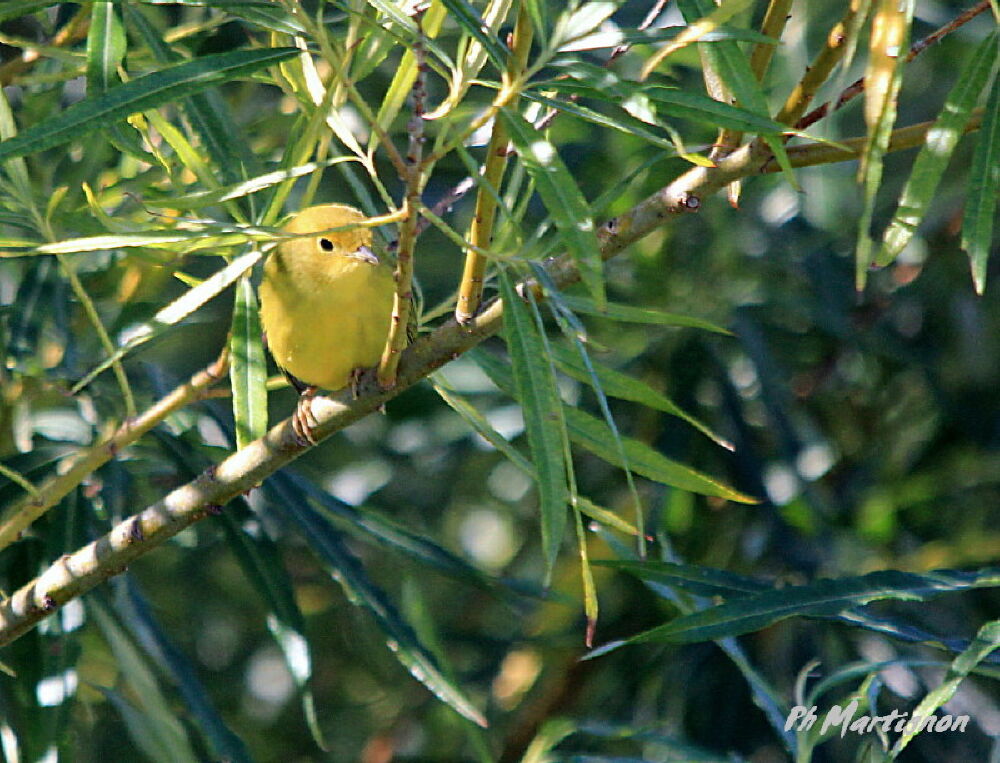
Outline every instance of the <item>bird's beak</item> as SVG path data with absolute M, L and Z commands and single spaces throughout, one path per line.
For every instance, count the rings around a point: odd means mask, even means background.
M 362 246 L 348 256 L 355 258 L 373 265 L 378 265 L 380 261 L 373 251 L 368 246 Z

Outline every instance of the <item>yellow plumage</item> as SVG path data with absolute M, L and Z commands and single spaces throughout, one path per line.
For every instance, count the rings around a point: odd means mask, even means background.
M 306 385 L 333 390 L 348 386 L 355 370 L 377 366 L 389 331 L 395 287 L 392 269 L 371 252 L 371 228 L 358 228 L 283 241 L 268 257 L 259 291 L 262 323 L 270 350 L 278 365 Z M 362 212 L 350 206 L 333 204 L 310 207 L 300 212 L 283 228 L 288 233 L 313 233 L 366 220 Z

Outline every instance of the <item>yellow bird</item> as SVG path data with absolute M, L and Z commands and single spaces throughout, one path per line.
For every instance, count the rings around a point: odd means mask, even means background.
M 259 291 L 261 317 L 266 342 L 276 362 L 301 395 L 292 424 L 300 441 L 315 443 L 311 430 L 315 423 L 310 410 L 311 399 L 319 388 L 337 390 L 356 382 L 361 371 L 378 364 L 389 332 L 395 289 L 392 267 L 372 250 L 372 228 L 358 227 L 330 233 L 329 229 L 363 222 L 366 218 L 359 210 L 347 205 L 333 204 L 309 207 L 297 213 L 283 229 L 286 233 L 318 235 L 293 238 L 280 243 L 268 257 Z

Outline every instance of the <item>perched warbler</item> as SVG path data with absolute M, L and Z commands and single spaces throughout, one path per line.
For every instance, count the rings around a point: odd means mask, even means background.
M 286 233 L 318 235 L 294 237 L 280 243 L 267 258 L 259 291 L 261 318 L 266 342 L 276 362 L 301 395 L 292 424 L 300 441 L 313 443 L 311 401 L 319 388 L 334 390 L 356 383 L 362 370 L 378 364 L 389 332 L 395 289 L 392 267 L 372 249 L 372 228 L 356 227 L 330 233 L 329 229 L 360 223 L 367 218 L 358 210 L 348 205 L 331 204 L 310 207 L 299 212 L 282 228 Z

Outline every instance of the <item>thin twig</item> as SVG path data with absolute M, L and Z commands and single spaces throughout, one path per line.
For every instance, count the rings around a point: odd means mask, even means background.
M 823 49 L 808 68 L 797 86 L 791 92 L 782 108 L 775 117 L 775 121 L 785 124 L 794 124 L 805 111 L 820 86 L 826 82 L 833 69 L 843 56 L 848 34 L 858 10 L 857 3 L 851 3 L 843 17 L 830 31 Z
M 417 72 L 412 89 L 413 109 L 407 128 L 409 137 L 405 171 L 401 176 L 405 186 L 405 193 L 402 205 L 403 218 L 400 224 L 396 266 L 394 274 L 396 285 L 390 328 L 379 366 L 377 376 L 380 385 L 389 388 L 395 387 L 400 354 L 408 344 L 410 314 L 413 309 L 413 294 L 412 289 L 413 263 L 421 196 L 426 175 L 423 160 L 425 102 L 426 92 L 426 52 L 420 23 L 423 11 L 418 11 L 416 15 L 418 34 L 412 46 Z
M 974 6 L 968 9 L 952 20 L 921 40 L 912 45 L 905 60 L 908 63 L 927 48 L 939 41 L 944 37 L 967 23 L 990 7 L 990 0 L 983 0 Z M 842 91 L 835 101 L 827 102 L 816 108 L 797 121 L 795 125 L 797 129 L 804 129 L 821 120 L 834 111 L 838 110 L 864 91 L 864 77 L 858 79 Z
M 798 168 L 852 160 L 861 158 L 865 149 L 867 139 L 863 136 L 839 140 L 837 144 L 815 142 L 793 146 L 786 150 L 792 167 Z M 894 152 L 917 147 L 925 142 L 927 134 L 934 125 L 936 120 L 921 123 L 894 130 L 891 135 L 887 152 Z M 980 108 L 974 111 L 964 129 L 965 134 L 980 128 L 984 110 Z M 768 174 L 782 171 L 777 162 L 771 159 L 759 171 Z
M 468 176 L 461 181 L 449 189 L 429 211 L 438 218 L 451 211 L 453 206 L 465 196 L 475 185 L 473 178 Z M 417 225 L 416 235 L 419 236 L 432 224 L 431 220 L 422 215 Z

